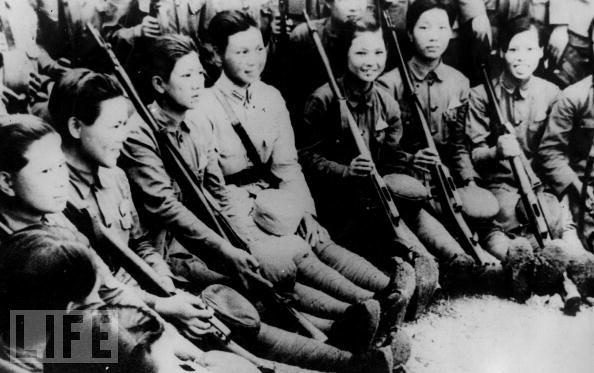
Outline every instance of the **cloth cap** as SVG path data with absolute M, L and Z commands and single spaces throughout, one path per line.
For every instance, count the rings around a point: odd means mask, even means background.
M 490 219 L 496 216 L 500 209 L 499 203 L 496 197 L 488 190 L 475 186 L 467 186 L 457 189 L 462 203 L 462 210 L 465 215 L 473 219 L 483 220 L 486 219 Z
M 206 305 L 210 307 L 214 310 L 216 315 L 225 325 L 229 327 L 234 335 L 254 337 L 258 334 L 261 324 L 260 318 L 258 312 L 252 304 L 238 292 L 227 286 L 219 284 L 209 286 L 201 292 L 201 296 Z
M 267 189 L 259 192 L 256 197 L 253 218 L 256 224 L 263 230 L 270 234 L 278 236 L 290 235 L 295 233 L 305 213 L 305 206 L 295 194 L 287 191 L 275 189 Z
M 384 176 L 383 179 L 394 197 L 411 201 L 425 201 L 430 198 L 430 194 L 426 187 L 420 181 L 413 177 L 405 174 L 393 173 Z

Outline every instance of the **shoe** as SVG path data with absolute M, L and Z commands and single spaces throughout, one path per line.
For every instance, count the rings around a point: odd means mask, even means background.
M 379 326 L 381 314 L 381 308 L 379 302 L 374 299 L 370 299 L 352 305 L 346 310 L 341 319 L 334 322 L 328 334 L 327 344 L 334 346 L 340 349 L 350 351 L 355 353 L 366 351 L 371 347 L 377 332 Z

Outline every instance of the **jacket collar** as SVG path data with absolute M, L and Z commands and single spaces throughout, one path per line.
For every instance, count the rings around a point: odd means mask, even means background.
M 342 86 L 345 96 L 350 107 L 356 108 L 357 107 L 364 106 L 371 107 L 373 104 L 373 91 L 375 83 L 374 83 L 366 90 L 362 90 L 355 88 L 356 83 L 354 81 L 355 78 L 348 72 L 338 81 Z
M 69 170 L 71 184 L 76 190 L 79 195 L 82 199 L 86 199 L 90 195 L 92 188 L 103 189 L 108 187 L 109 183 L 109 179 L 107 175 L 108 169 L 100 166 L 96 172 L 90 172 L 81 169 L 69 162 L 67 162 Z
M 516 93 L 519 94 L 522 99 L 526 99 L 529 91 L 532 86 L 534 81 L 533 77 L 532 77 L 526 81 L 519 84 L 515 82 L 504 72 L 500 75 L 499 80 L 500 85 L 508 94 L 513 95 Z
M 236 102 L 244 104 L 249 104 L 252 98 L 253 85 L 257 82 L 250 84 L 246 87 L 241 87 L 231 81 L 223 70 L 223 72 L 215 84 L 215 87 Z
M 190 133 L 190 129 L 187 125 L 184 120 L 180 120 L 164 110 L 155 100 L 154 102 L 148 105 L 148 107 L 155 120 L 160 127 L 160 130 L 168 132 L 176 132 L 180 129 Z
M 442 61 L 432 70 L 427 69 L 423 65 L 419 63 L 412 57 L 408 62 L 409 69 L 414 79 L 420 82 L 425 81 L 430 75 L 434 79 L 440 82 L 444 80 L 447 74 L 445 70 L 445 67 Z

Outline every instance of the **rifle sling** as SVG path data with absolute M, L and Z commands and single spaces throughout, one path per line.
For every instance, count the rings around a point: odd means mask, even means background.
M 215 96 L 222 106 L 230 122 L 233 129 L 242 143 L 246 151 L 249 160 L 252 162 L 254 171 L 250 172 L 252 175 L 249 179 L 253 179 L 253 173 L 255 170 L 259 174 L 261 178 L 267 181 L 274 186 L 276 184 L 277 186 L 280 181 L 270 170 L 270 165 L 263 163 L 257 150 L 241 122 L 235 113 L 224 94 L 220 90 L 214 89 Z M 229 176 L 228 180 L 232 181 L 235 174 Z

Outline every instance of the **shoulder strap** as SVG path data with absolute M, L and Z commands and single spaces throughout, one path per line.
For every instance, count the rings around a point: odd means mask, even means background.
M 257 167 L 264 167 L 264 163 L 263 163 L 257 150 L 239 119 L 230 105 L 223 93 L 219 89 L 214 89 L 215 95 L 216 97 L 223 107 L 223 108 L 231 122 L 232 127 L 240 139 L 243 145 L 246 150 L 247 155 L 251 162 Z

